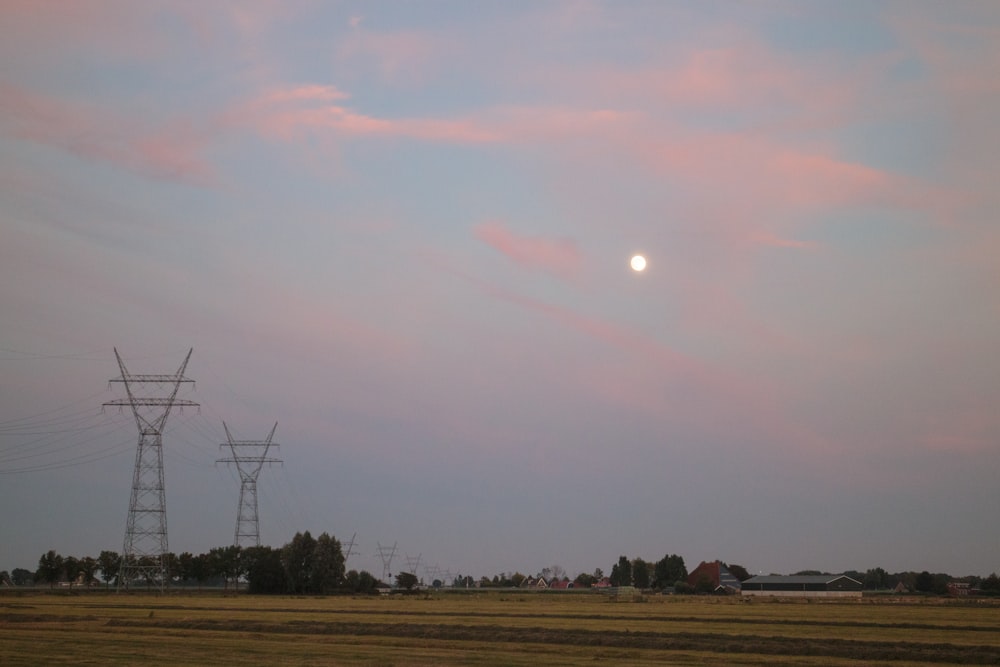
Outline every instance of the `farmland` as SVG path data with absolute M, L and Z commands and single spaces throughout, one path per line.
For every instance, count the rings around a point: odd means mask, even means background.
M 273 597 L 203 593 L 134 594 L 80 593 L 4 593 L 0 598 L 0 664 L 189 665 L 221 664 L 342 665 L 577 665 L 601 661 L 616 664 L 781 664 L 852 665 L 882 661 L 897 665 L 942 664 L 1000 664 L 1000 605 L 987 602 L 892 597 L 835 602 L 699 597 L 649 597 L 641 602 L 613 602 L 597 594 L 554 594 L 509 592 L 449 593 L 381 598 L 321 597 Z

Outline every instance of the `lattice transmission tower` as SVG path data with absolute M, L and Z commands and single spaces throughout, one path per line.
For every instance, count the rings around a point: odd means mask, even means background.
M 241 481 L 238 514 L 234 539 L 234 545 L 238 547 L 260 546 L 257 482 L 261 470 L 265 464 L 283 463 L 279 459 L 267 457 L 271 447 L 278 448 L 278 443 L 271 443 L 277 426 L 277 421 L 265 441 L 234 440 L 227 425 L 223 423 L 228 442 L 219 446 L 230 448 L 231 458 L 218 460 L 217 463 L 232 463 L 236 465 Z
M 377 550 L 383 564 L 382 582 L 391 586 L 391 563 L 396 553 L 397 545 L 395 541 L 391 547 L 386 547 L 377 542 Z
M 183 375 L 194 348 L 189 351 L 175 374 L 130 374 L 116 348 L 115 355 L 122 375 L 110 381 L 124 384 L 126 398 L 106 402 L 104 406 L 131 407 L 139 433 L 129 508 L 118 580 L 118 590 L 126 589 L 137 579 L 162 588 L 168 584 L 165 556 L 169 551 L 168 545 L 162 437 L 167 418 L 174 407 L 198 407 L 198 402 L 177 398 L 180 385 L 194 382 Z

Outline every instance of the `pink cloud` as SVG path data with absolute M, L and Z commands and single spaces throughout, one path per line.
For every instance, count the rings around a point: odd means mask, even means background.
M 225 124 L 249 126 L 264 135 L 290 140 L 304 133 L 325 131 L 344 136 L 396 137 L 457 143 L 482 143 L 496 141 L 499 137 L 487 128 L 468 120 L 455 119 L 381 118 L 360 113 L 344 105 L 330 103 L 350 98 L 347 94 L 332 86 L 306 85 L 271 90 L 225 115 Z
M 537 236 L 520 236 L 507 229 L 500 221 L 490 221 L 478 225 L 474 231 L 476 237 L 517 264 L 532 269 L 539 269 L 565 278 L 574 276 L 580 270 L 581 256 L 576 244 L 573 240 L 566 238 L 548 238 Z
M 17 86 L 0 83 L 0 128 L 9 135 L 20 139 L 53 146 L 83 158 L 108 162 L 150 176 L 200 185 L 213 184 L 216 179 L 215 172 L 200 155 L 206 140 L 189 125 L 175 124 L 151 130 L 140 123 L 97 107 L 63 100 L 27 90 Z

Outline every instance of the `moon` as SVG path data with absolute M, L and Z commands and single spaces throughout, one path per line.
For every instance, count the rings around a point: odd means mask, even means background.
M 645 270 L 647 262 L 644 256 L 636 254 L 632 257 L 630 261 L 630 265 L 632 269 L 636 272 L 641 272 Z

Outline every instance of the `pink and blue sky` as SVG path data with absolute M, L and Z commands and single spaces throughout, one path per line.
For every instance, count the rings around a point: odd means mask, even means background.
M 359 538 L 349 566 L 381 573 L 376 543 L 474 577 L 560 565 L 572 573 L 610 567 L 621 553 L 653 560 L 678 552 L 690 566 L 717 558 L 765 572 L 883 568 L 985 575 L 1000 569 L 995 519 L 1000 508 L 1000 187 L 1000 3 L 983 2 L 45 2 L 0 3 L 0 406 L 0 569 L 33 568 L 45 549 L 83 556 L 121 547 L 137 435 L 128 416 L 99 410 L 115 394 L 115 345 L 133 372 L 172 373 L 188 351 L 202 411 L 171 416 L 165 441 L 170 547 L 198 553 L 232 541 L 239 484 L 233 472 L 215 464 L 225 418 L 238 438 L 264 438 L 275 420 L 284 467 L 264 470 L 260 482 L 262 539 L 277 547 L 301 529 Z M 650 260 L 643 275 L 627 268 L 634 251 Z

